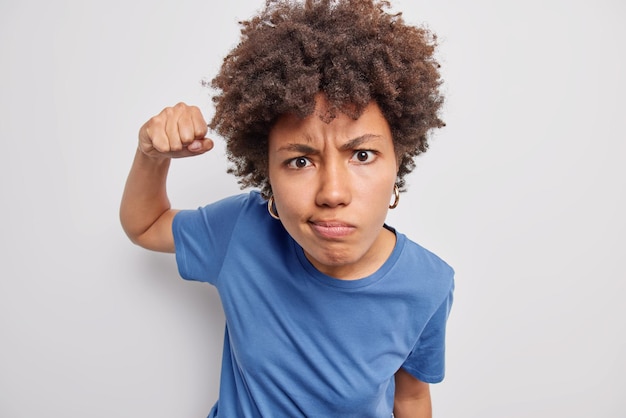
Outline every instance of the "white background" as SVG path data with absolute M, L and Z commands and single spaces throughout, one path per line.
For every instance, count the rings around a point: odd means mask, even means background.
M 447 379 L 432 390 L 436 418 L 626 417 L 625 246 L 626 222 L 626 103 L 626 5 L 618 0 L 572 1 L 405 1 L 394 3 L 410 23 L 427 23 L 439 36 L 447 102 L 443 116 L 449 126 L 435 134 L 430 151 L 422 156 L 397 209 L 390 214 L 390 223 L 452 264 L 457 272 L 456 299 L 449 325 Z M 264 3 L 260 0 L 218 2 L 194 0 L 160 1 L 1 0 L 0 7 L 0 185 L 2 229 L 0 233 L 0 417 L 205 417 L 216 398 L 223 330 L 220 302 L 211 286 L 180 280 L 172 255 L 154 254 L 131 245 L 120 229 L 117 212 L 124 183 L 136 146 L 136 132 L 145 119 L 180 100 L 199 105 L 211 117 L 210 91 L 199 86 L 202 79 L 210 80 L 238 36 L 237 21 L 248 17 Z M 220 139 L 214 152 L 196 159 L 174 162 L 169 185 L 175 207 L 194 207 L 239 191 L 235 179 L 228 175 Z

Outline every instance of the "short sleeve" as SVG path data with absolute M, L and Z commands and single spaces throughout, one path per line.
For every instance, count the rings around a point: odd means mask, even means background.
M 447 296 L 440 305 L 430 319 L 424 328 L 414 348 L 402 367 L 413 376 L 426 383 L 438 383 L 443 380 L 445 373 L 445 343 L 446 325 L 453 299 L 453 285 Z
M 176 253 L 176 257 L 179 273 L 183 279 L 201 281 L 215 284 L 228 248 L 236 222 L 248 195 L 239 195 L 222 200 L 196 210 L 183 210 L 176 214 L 172 227 Z

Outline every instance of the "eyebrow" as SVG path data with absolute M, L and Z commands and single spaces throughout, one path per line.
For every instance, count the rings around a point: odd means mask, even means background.
M 345 151 L 353 149 L 358 147 L 363 144 L 374 140 L 378 140 L 382 138 L 380 135 L 370 134 L 365 134 L 350 140 L 341 146 L 340 149 Z
M 380 135 L 370 134 L 365 134 L 350 140 L 345 143 L 341 145 L 340 150 L 345 151 L 353 149 L 360 146 L 364 143 L 382 138 Z M 284 151 L 291 152 L 295 152 L 305 154 L 316 154 L 320 152 L 317 149 L 311 146 L 304 143 L 290 143 L 280 147 L 277 151 L 279 152 Z M 306 137 L 306 142 L 312 142 L 310 138 Z

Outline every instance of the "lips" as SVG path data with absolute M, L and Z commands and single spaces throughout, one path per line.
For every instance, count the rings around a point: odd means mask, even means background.
M 356 228 L 352 225 L 343 222 L 337 221 L 310 221 L 309 223 L 313 231 L 319 236 L 325 239 L 339 239 L 347 236 L 353 233 Z

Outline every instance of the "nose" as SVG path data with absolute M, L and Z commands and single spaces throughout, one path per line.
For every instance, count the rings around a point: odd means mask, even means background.
M 341 162 L 326 163 L 321 167 L 319 171 L 316 198 L 316 204 L 320 206 L 333 207 L 344 206 L 349 204 L 351 200 L 351 188 L 350 183 L 351 181 L 348 169 L 343 166 Z

